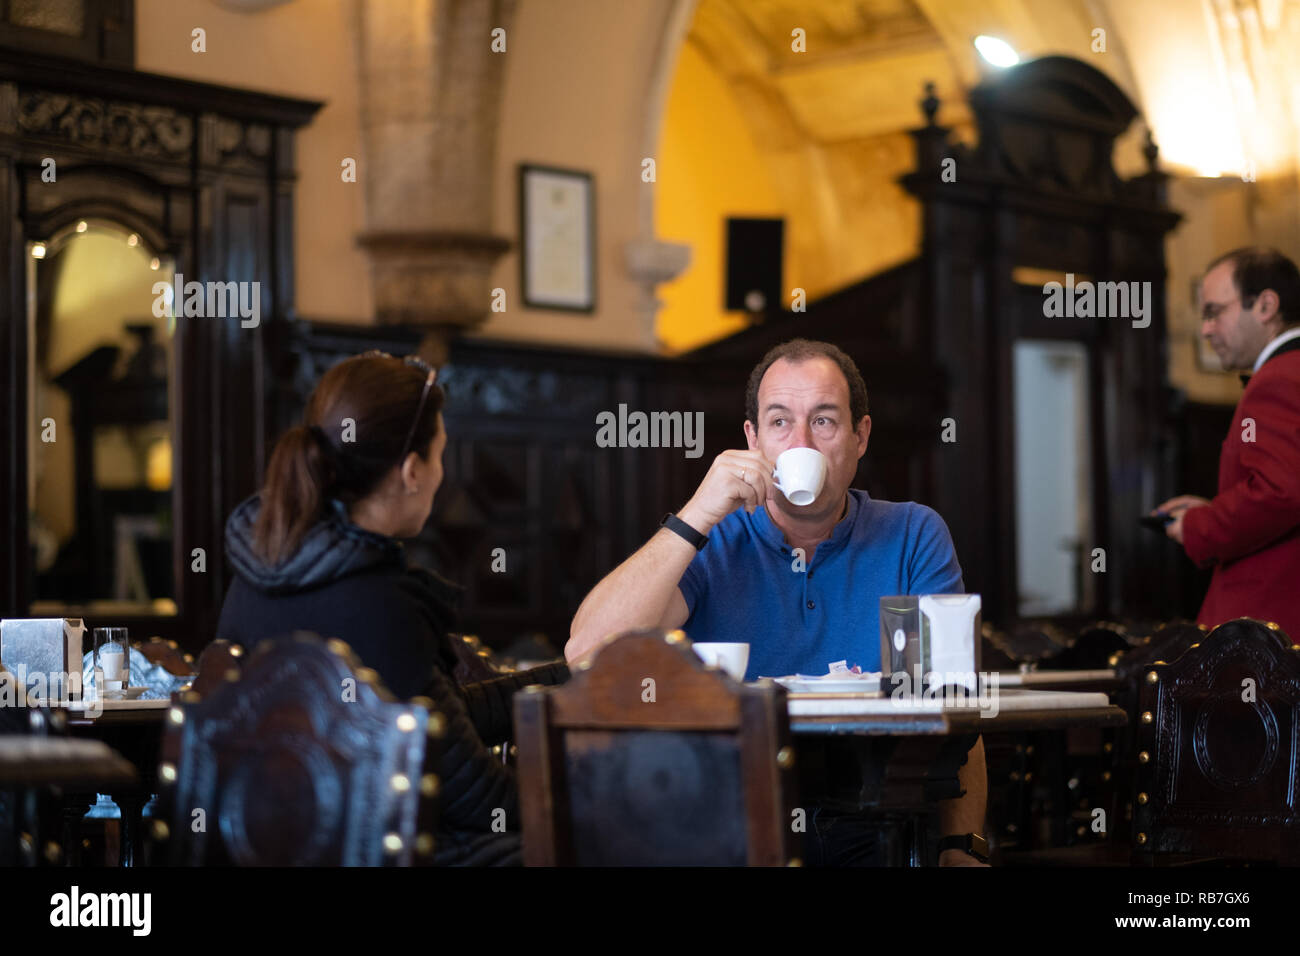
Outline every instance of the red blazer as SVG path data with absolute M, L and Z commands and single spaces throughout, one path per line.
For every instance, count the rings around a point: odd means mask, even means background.
M 1183 518 L 1184 546 L 1189 557 L 1202 567 L 1215 565 L 1212 581 L 1199 614 L 1198 622 L 1211 627 L 1244 615 L 1279 624 L 1293 642 L 1300 642 L 1300 349 L 1272 355 L 1250 379 L 1236 409 L 1233 423 L 1222 445 L 1217 494 L 1209 506 L 1189 509 Z M 1246 440 L 1251 418 L 1254 424 L 1254 442 Z

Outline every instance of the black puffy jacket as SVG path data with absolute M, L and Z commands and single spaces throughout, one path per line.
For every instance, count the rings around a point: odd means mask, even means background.
M 402 699 L 424 694 L 447 719 L 448 730 L 437 772 L 441 782 L 436 862 L 445 865 L 514 864 L 520 858 L 518 796 L 513 772 L 486 748 L 511 735 L 511 695 L 526 684 L 553 684 L 568 679 L 567 667 L 557 664 L 474 684 L 458 685 L 452 676 L 457 660 L 447 637 L 456 627 L 455 604 L 463 589 L 427 570 L 408 566 L 400 541 L 352 525 L 341 502 L 332 501 L 325 515 L 307 534 L 296 552 L 273 567 L 264 563 L 252 547 L 252 531 L 261 502 L 256 495 L 237 507 L 226 524 L 226 553 L 237 574 L 225 598 L 216 636 L 251 648 L 261 640 L 303 630 L 346 641 L 364 664 L 374 669 L 391 692 Z

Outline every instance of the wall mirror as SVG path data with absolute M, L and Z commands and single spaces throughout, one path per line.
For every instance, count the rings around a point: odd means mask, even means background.
M 27 243 L 28 401 L 28 496 L 32 616 L 173 615 L 177 612 L 176 554 L 174 545 L 173 450 L 176 446 L 173 262 L 131 229 L 107 220 L 82 219 L 47 239 Z
M 1017 614 L 1026 617 L 1090 612 L 1096 602 L 1090 558 L 1093 538 L 1091 429 L 1087 347 L 1082 342 L 1018 340 L 1013 349 L 1017 552 Z

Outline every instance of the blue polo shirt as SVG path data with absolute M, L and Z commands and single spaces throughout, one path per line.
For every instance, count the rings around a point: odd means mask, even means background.
M 795 557 L 782 532 L 760 507 L 751 515 L 740 507 L 711 530 L 707 546 L 695 556 L 678 584 L 690 613 L 682 629 L 696 642 L 748 642 L 751 646 L 746 678 L 826 674 L 829 663 L 842 660 L 865 671 L 880 671 L 879 598 L 887 595 L 963 593 L 962 574 L 946 524 L 934 510 L 913 502 L 874 501 L 863 490 L 849 489 L 847 514 L 836 524 L 829 538 L 818 545 L 803 571 L 795 570 Z

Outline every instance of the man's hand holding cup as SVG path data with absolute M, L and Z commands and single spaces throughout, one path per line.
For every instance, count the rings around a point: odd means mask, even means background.
M 705 477 L 688 503 L 678 512 L 678 516 L 700 532 L 706 534 L 736 508 L 743 506 L 751 515 L 757 507 L 767 505 L 778 493 L 773 478 L 774 466 L 761 452 L 746 450 L 728 450 L 716 457 Z
M 750 450 L 729 450 L 718 456 L 693 497 L 678 515 L 702 533 L 706 533 L 736 508 L 742 505 L 750 515 L 759 506 L 771 507 L 779 493 L 798 506 L 810 506 L 822 491 L 827 473 L 827 460 L 821 453 L 809 447 L 794 447 L 783 452 L 774 466 L 761 452 Z

